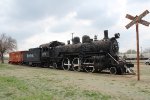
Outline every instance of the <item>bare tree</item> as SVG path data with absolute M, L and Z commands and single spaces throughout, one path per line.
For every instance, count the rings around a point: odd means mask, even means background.
M 129 54 L 136 54 L 136 51 L 131 49 L 128 50 L 124 53 Z
M 3 34 L 0 34 L 0 52 L 1 62 L 4 63 L 4 54 L 14 50 L 18 47 L 17 46 L 16 40 L 9 36 L 8 35 L 7 37 L 5 33 L 1 33 Z

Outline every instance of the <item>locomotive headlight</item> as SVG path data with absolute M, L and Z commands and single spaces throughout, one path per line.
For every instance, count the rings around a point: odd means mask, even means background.
M 117 33 L 114 35 L 116 39 L 120 37 L 120 33 Z

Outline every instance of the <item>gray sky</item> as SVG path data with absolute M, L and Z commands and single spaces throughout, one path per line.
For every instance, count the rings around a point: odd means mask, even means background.
M 5 33 L 10 36 L 16 39 L 18 44 L 18 50 L 26 50 L 33 47 L 38 47 L 40 44 L 49 42 L 54 40 L 58 40 L 66 43 L 67 40 L 71 39 L 71 33 L 75 33 L 74 36 L 89 35 L 92 39 L 96 35 L 98 35 L 98 39 L 103 39 L 103 31 L 108 28 L 109 32 L 109 37 L 112 37 L 114 34 L 119 32 L 121 36 L 119 40 L 120 47 L 120 51 L 123 52 L 129 49 L 136 49 L 136 38 L 135 25 L 127 30 L 124 26 L 130 22 L 130 20 L 126 19 L 125 16 L 127 13 L 135 16 L 140 14 L 147 9 L 150 11 L 150 0 L 1 0 L 0 3 L 0 33 Z M 142 25 L 139 25 L 140 41 L 140 46 L 144 49 L 150 47 L 150 27 L 146 27 Z M 150 14 L 143 18 L 145 20 L 150 21 Z

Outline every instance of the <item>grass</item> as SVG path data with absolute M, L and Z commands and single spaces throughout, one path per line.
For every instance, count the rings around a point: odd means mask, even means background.
M 72 84 L 66 83 L 65 82 L 65 81 L 69 81 L 69 78 L 65 77 L 59 78 L 54 78 L 57 77 L 57 73 L 52 72 L 49 70 L 43 69 L 39 69 L 27 67 L 20 66 L 23 67 L 23 68 L 19 70 L 18 67 L 12 65 L 4 64 L 0 64 L 0 100 L 107 100 L 111 99 L 111 96 L 104 94 L 101 93 L 97 91 L 89 90 L 81 88 L 78 86 Z
M 12 66 L 7 64 L 3 63 L 5 64 L 0 63 L 0 70 L 10 69 L 14 69 L 14 67 L 10 67 Z
M 139 92 L 142 92 L 146 94 L 150 95 L 150 91 L 149 88 L 147 88 L 143 89 L 139 87 L 138 90 L 139 88 Z
M 145 66 L 141 67 L 141 73 L 144 75 L 141 75 L 141 81 L 136 81 L 136 76 L 125 75 L 123 76 L 117 76 L 113 75 L 113 76 L 105 74 L 96 74 L 80 73 L 69 71 L 58 70 L 46 68 L 30 67 L 17 65 L 1 64 L 0 65 L 0 100 L 117 100 L 139 100 L 137 99 L 144 100 L 150 100 L 150 84 L 149 86 L 150 79 L 149 66 Z
M 0 96 L 1 100 L 4 99 L 4 100 L 7 99 L 16 99 L 14 98 L 18 95 L 21 95 L 25 93 L 28 89 L 28 87 L 24 81 L 22 80 L 20 80 L 13 76 L 0 76 Z
M 0 86 L 4 88 L 10 88 L 14 87 L 19 90 L 21 91 L 25 91 L 29 88 L 24 84 L 26 83 L 22 80 L 17 79 L 16 77 L 11 76 L 7 77 L 9 76 L 0 76 L 0 82 L 1 80 Z
M 103 100 L 107 100 L 111 98 L 111 96 L 100 94 L 99 92 L 91 91 L 87 90 L 89 91 L 85 90 L 84 89 L 84 93 L 83 91 L 84 95 L 85 95 L 89 98 L 93 99 L 94 100 L 99 100 L 99 99 Z

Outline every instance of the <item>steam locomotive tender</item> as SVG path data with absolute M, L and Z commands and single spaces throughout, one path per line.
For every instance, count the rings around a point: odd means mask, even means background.
M 90 37 L 86 35 L 82 37 L 82 43 L 80 42 L 80 38 L 78 37 L 74 37 L 72 41 L 73 42 L 71 45 L 69 40 L 67 45 L 64 44 L 64 43 L 56 41 L 53 41 L 47 44 L 44 44 L 40 45 L 39 49 L 41 50 L 40 55 L 40 65 L 49 66 L 53 66 L 53 68 L 57 68 L 67 70 L 81 71 L 92 72 L 100 72 L 107 69 L 110 70 L 110 73 L 115 74 L 119 74 L 130 73 L 132 72 L 131 67 L 135 66 L 120 59 L 118 55 L 119 47 L 117 40 L 120 36 L 119 32 L 115 34 L 114 37 L 109 38 L 108 35 L 108 30 L 105 30 L 104 33 L 104 37 L 102 40 L 98 40 L 96 39 L 93 41 Z

